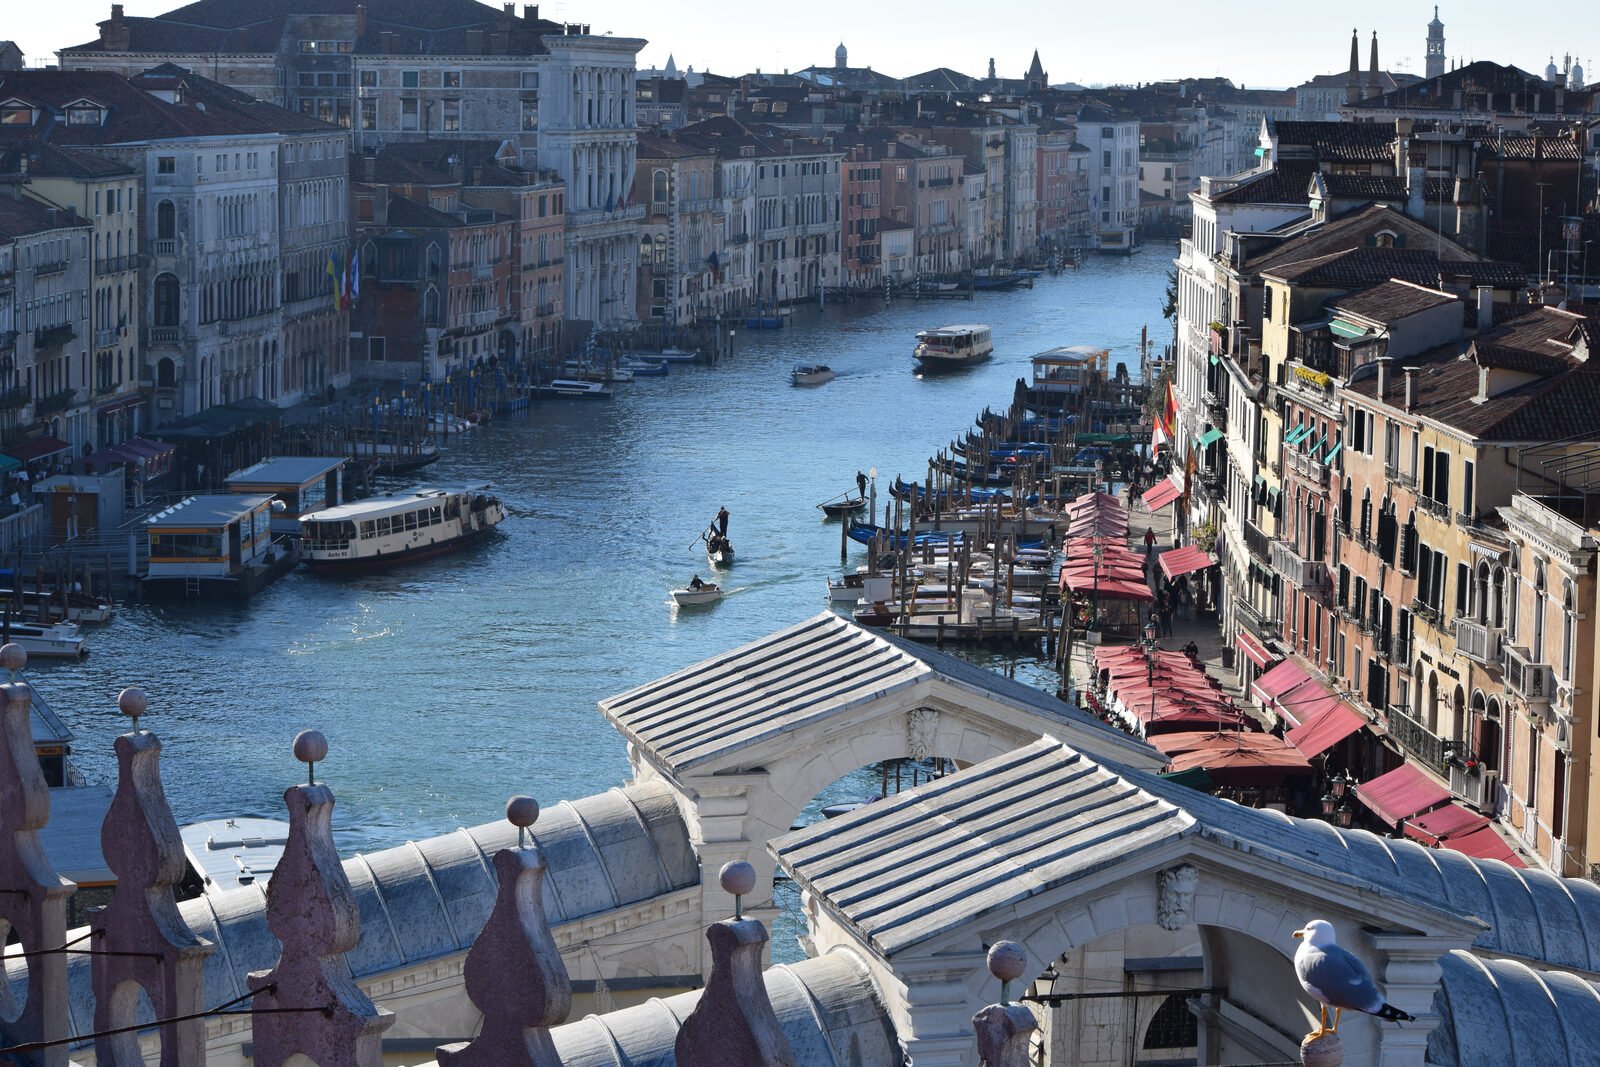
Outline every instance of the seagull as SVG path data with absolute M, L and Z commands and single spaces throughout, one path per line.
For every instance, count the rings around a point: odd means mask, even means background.
M 1294 937 L 1302 940 L 1293 960 L 1300 985 L 1321 1005 L 1319 1028 L 1308 1037 L 1315 1038 L 1337 1031 L 1340 1015 L 1347 1008 L 1369 1014 L 1390 1022 L 1415 1021 L 1415 1017 L 1394 1007 L 1386 1002 L 1363 963 L 1337 944 L 1333 924 L 1318 918 L 1307 923 L 1303 929 L 1294 931 Z M 1334 1023 L 1331 1028 L 1327 1025 L 1326 1008 L 1335 1007 Z

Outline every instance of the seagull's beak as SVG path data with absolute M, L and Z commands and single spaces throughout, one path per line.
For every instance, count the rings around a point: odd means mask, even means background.
M 1298 929 L 1293 932 L 1293 937 L 1297 939 L 1302 939 L 1305 935 L 1305 929 Z

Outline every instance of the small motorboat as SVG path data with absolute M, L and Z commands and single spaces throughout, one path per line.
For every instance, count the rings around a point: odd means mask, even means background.
M 688 586 L 671 590 L 670 593 L 675 603 L 681 607 L 707 606 L 721 600 L 725 594 L 719 585 L 703 582 L 699 587 Z
M 641 353 L 641 357 L 654 362 L 670 363 L 692 363 L 700 361 L 703 354 L 697 350 L 687 350 L 675 347 L 668 347 L 655 352 Z
M 809 386 L 820 385 L 832 380 L 835 376 L 835 372 L 827 365 L 817 364 L 796 364 L 789 375 L 791 384 L 798 386 Z
M 0 642 L 19 644 L 30 658 L 55 658 L 80 659 L 87 654 L 87 647 L 77 624 L 72 622 L 58 622 L 45 624 L 27 623 L 7 619 L 0 628 Z
M 831 518 L 840 518 L 858 513 L 865 506 L 866 502 L 864 498 L 848 496 L 839 500 L 818 504 L 817 507 L 823 511 L 825 516 Z

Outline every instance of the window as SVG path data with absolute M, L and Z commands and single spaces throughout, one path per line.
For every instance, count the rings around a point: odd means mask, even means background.
M 444 71 L 441 75 L 442 81 L 441 83 L 443 88 L 460 88 L 462 83 L 462 76 L 460 71 Z
M 157 240 L 170 240 L 175 239 L 175 206 L 171 200 L 161 200 L 157 208 Z
M 375 98 L 361 98 L 360 103 L 360 129 L 367 131 L 375 130 L 377 126 L 377 102 Z
M 378 83 L 377 72 L 374 70 L 361 70 L 359 73 L 359 85 L 363 88 L 376 88 Z
M 419 83 L 418 78 L 418 72 L 415 70 L 402 71 L 401 82 L 403 88 L 417 88 Z
M 419 126 L 419 102 L 415 99 L 402 99 L 401 104 L 401 114 L 400 129 L 405 130 L 417 130 Z
M 1462 511 L 1470 520 L 1474 518 L 1474 496 L 1475 464 L 1471 461 L 1464 461 L 1464 477 L 1462 501 Z
M 663 169 L 655 169 L 652 174 L 652 202 L 656 204 L 665 204 L 668 199 L 669 181 L 667 171 Z
M 368 361 L 379 362 L 385 361 L 386 356 L 386 337 L 368 337 Z
M 22 125 L 31 126 L 33 122 L 33 108 L 24 104 L 12 103 L 0 107 L 0 125 Z
M 179 283 L 176 275 L 165 273 L 157 277 L 154 284 L 154 325 L 160 327 L 176 327 L 179 323 Z
M 538 129 L 538 104 L 536 100 L 521 100 L 521 129 L 525 131 L 533 131 Z
M 537 90 L 539 87 L 539 76 L 538 72 L 530 71 L 524 71 L 521 75 L 521 88 L 525 90 Z
M 460 99 L 446 99 L 441 102 L 441 130 L 446 131 L 457 131 L 461 128 L 460 117 Z
M 96 106 L 74 106 L 68 108 L 67 117 L 67 125 L 72 126 L 97 126 L 102 124 L 103 113 L 102 109 Z
M 175 174 L 175 157 L 169 156 L 162 156 L 157 158 L 157 174 Z

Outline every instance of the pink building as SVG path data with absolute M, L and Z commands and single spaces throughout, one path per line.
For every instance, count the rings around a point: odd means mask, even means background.
M 1067 124 L 1051 122 L 1041 126 L 1037 139 L 1037 157 L 1038 239 L 1042 248 L 1059 249 L 1070 245 L 1072 166 L 1072 146 L 1075 140 L 1075 128 Z
M 852 287 L 870 287 L 880 285 L 882 277 L 882 261 L 879 234 L 882 164 L 862 145 L 848 150 L 841 164 L 842 229 L 841 268 L 846 284 Z

